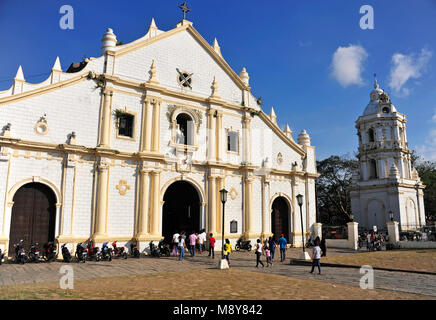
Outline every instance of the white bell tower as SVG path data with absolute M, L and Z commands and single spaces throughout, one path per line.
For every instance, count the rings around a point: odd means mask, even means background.
M 411 155 L 412 151 L 408 149 L 408 145 L 406 133 L 406 116 L 398 112 L 390 100 L 389 94 L 380 89 L 374 74 L 374 89 L 370 94 L 370 101 L 364 111 L 363 115 L 358 118 L 356 122 L 357 135 L 359 140 L 358 157 L 360 164 L 360 169 L 353 174 L 353 184 L 351 194 L 351 205 L 355 220 L 361 226 L 371 229 L 374 225 L 379 229 L 386 229 L 386 223 L 390 221 L 390 212 L 393 212 L 393 220 L 399 222 L 401 229 L 416 228 L 425 224 L 423 193 L 424 187 L 416 171 L 411 165 Z

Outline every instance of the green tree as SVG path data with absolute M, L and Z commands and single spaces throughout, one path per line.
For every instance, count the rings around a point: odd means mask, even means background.
M 359 167 L 359 162 L 346 156 L 338 156 L 334 155 L 321 161 L 317 161 L 317 170 L 320 175 L 316 180 L 317 205 L 318 213 L 318 221 L 324 224 L 331 225 L 342 225 L 350 221 L 351 208 L 350 193 L 351 180 L 353 171 Z
M 424 203 L 426 219 L 430 221 L 436 221 L 436 162 L 424 161 L 420 161 L 414 166 L 417 170 L 422 182 L 426 187 L 424 190 Z

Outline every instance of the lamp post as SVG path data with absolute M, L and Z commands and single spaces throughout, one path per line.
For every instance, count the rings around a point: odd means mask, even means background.
M 303 195 L 299 194 L 295 197 L 297 198 L 297 202 L 300 208 L 300 215 L 301 227 L 302 237 L 303 251 L 303 255 L 305 255 L 305 251 L 304 236 L 303 220 L 302 211 L 303 199 Z
M 391 222 L 392 222 L 394 218 L 394 214 L 392 210 L 390 210 L 389 213 L 389 217 Z
M 225 220 L 225 204 L 227 200 L 227 195 L 228 191 L 225 189 L 221 189 L 220 192 L 221 201 L 223 205 L 222 220 L 222 259 L 224 259 L 224 238 Z
M 352 213 L 351 212 L 350 217 L 351 222 L 353 222 L 354 218 L 354 214 Z

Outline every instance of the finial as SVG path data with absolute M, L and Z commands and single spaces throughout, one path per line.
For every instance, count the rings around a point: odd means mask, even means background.
M 277 116 L 276 115 L 273 107 L 271 107 L 270 115 L 269 115 L 271 120 L 275 123 L 277 123 L 276 120 Z
M 153 59 L 150 72 L 150 78 L 148 82 L 148 83 L 157 84 L 159 83 L 156 76 L 157 72 L 156 64 L 155 59 Z
M 52 68 L 52 71 L 62 71 L 62 70 L 59 57 L 57 55 L 57 57 L 54 64 Z
M 212 93 L 211 98 L 220 98 L 220 96 L 218 94 L 218 83 L 215 76 L 214 77 L 214 78 L 212 86 Z
M 374 73 L 374 88 L 376 89 L 380 88 L 379 87 L 376 77 L 376 73 Z
M 157 34 L 158 29 L 155 22 L 155 21 L 153 17 L 150 24 L 146 35 L 148 35 L 151 39 L 151 37 L 155 37 Z
M 220 47 L 216 38 L 214 39 L 213 48 L 215 51 L 216 52 L 221 56 L 222 56 L 221 52 Z
M 247 72 L 245 67 L 244 66 L 239 74 L 240 79 L 248 86 L 249 84 L 249 76 Z
M 22 66 L 20 65 L 17 71 L 15 78 L 15 80 L 24 81 L 25 81 L 24 75 L 23 73 Z

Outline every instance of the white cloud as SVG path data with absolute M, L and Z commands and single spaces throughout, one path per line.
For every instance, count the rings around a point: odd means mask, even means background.
M 362 85 L 363 83 L 361 76 L 361 72 L 363 71 L 363 62 L 367 59 L 368 55 L 366 51 L 362 46 L 350 44 L 348 47 L 338 47 L 338 48 L 333 55 L 332 62 L 332 76 L 344 87 L 355 84 L 356 85 Z
M 425 144 L 423 145 L 417 146 L 416 149 L 417 153 L 422 156 L 425 160 L 432 161 L 436 161 L 436 129 L 431 129 L 428 135 L 425 140 Z
M 392 56 L 389 86 L 393 89 L 396 94 L 408 95 L 410 91 L 408 88 L 403 88 L 403 86 L 410 78 L 416 79 L 420 78 L 422 74 L 426 69 L 429 62 L 432 56 L 432 52 L 424 48 L 421 51 L 419 55 L 413 53 L 409 55 L 405 55 L 400 53 L 396 53 Z
M 434 111 L 434 115 L 432 117 L 432 122 L 436 123 L 436 108 Z

